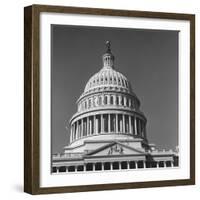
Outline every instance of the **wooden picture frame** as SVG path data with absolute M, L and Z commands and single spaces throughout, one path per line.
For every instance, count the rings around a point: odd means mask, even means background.
M 195 16 L 191 14 L 165 13 L 158 12 L 136 11 L 89 8 L 70 7 L 43 5 L 33 5 L 31 6 L 25 7 L 24 12 L 24 191 L 31 194 L 39 194 L 72 192 L 95 191 L 102 190 L 125 189 L 136 188 L 159 187 L 166 186 L 189 185 L 195 184 Z M 190 105 L 190 131 L 189 135 L 190 139 L 189 146 L 189 154 L 190 158 L 189 163 L 189 178 L 173 180 L 149 181 L 133 182 L 113 183 L 80 185 L 72 186 L 74 185 L 49 187 L 41 187 L 40 182 L 41 175 L 40 168 L 40 147 L 41 143 L 40 138 L 40 125 L 41 127 L 40 114 L 41 107 L 40 100 L 40 62 L 41 58 L 40 49 L 40 41 L 41 43 L 40 32 L 41 25 L 40 17 L 40 13 L 47 13 L 70 14 L 74 14 L 96 16 L 105 16 L 133 18 L 157 19 L 176 20 L 189 22 L 190 28 L 190 44 L 189 48 L 190 60 Z

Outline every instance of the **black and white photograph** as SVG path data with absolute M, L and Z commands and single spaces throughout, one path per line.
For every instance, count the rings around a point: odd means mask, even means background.
M 25 9 L 25 68 L 25 100 L 24 169 L 25 191 L 32 194 L 75 192 L 154 187 L 184 185 L 191 185 L 195 183 L 195 134 L 194 105 L 195 95 L 194 46 L 195 16 L 189 14 L 107 9 L 55 6 L 33 5 Z
M 61 174 L 86 173 L 103 173 L 112 172 L 116 174 L 120 171 L 132 171 L 136 173 L 140 170 L 159 170 L 172 169 L 181 167 L 179 160 L 178 108 L 178 79 L 179 31 L 171 30 L 123 28 L 67 25 L 51 24 L 51 171 L 53 175 Z

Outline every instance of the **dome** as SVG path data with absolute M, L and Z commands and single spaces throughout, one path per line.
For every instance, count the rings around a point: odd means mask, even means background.
M 87 93 L 101 90 L 103 88 L 110 88 L 111 90 L 114 89 L 126 92 L 128 93 L 132 93 L 131 85 L 130 84 L 128 80 L 124 75 L 110 67 L 106 67 L 104 66 L 101 70 L 90 78 L 85 87 L 84 92 L 85 93 Z
M 131 84 L 130 84 L 128 80 L 122 73 L 118 72 L 114 69 L 114 56 L 111 51 L 110 47 L 110 43 L 108 40 L 106 43 L 107 47 L 107 51 L 106 52 L 103 56 L 103 66 L 101 70 L 90 78 L 85 87 L 83 95 L 93 92 L 96 92 L 106 90 L 114 90 L 123 92 L 127 93 L 132 94 Z
M 108 141 L 119 139 L 120 140 L 127 140 L 135 138 L 145 140 L 146 140 L 145 128 L 146 124 L 146 118 L 140 110 L 140 102 L 136 95 L 132 91 L 131 85 L 127 78 L 121 73 L 116 71 L 114 67 L 114 56 L 111 51 L 110 46 L 110 42 L 106 42 L 107 50 L 103 55 L 103 65 L 102 69 L 92 76 L 87 83 L 83 92 L 77 101 L 77 112 L 71 117 L 70 122 L 71 129 L 70 138 L 70 148 L 75 148 L 79 146 L 84 146 L 85 142 L 94 142 L 94 140 L 103 141 L 101 140 Z

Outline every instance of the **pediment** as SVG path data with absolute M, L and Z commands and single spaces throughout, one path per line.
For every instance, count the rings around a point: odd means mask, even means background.
M 133 148 L 127 145 L 125 145 L 121 143 L 117 142 L 113 142 L 113 143 L 108 144 L 93 151 L 86 155 L 93 156 L 106 156 L 111 155 L 109 156 L 114 155 L 131 155 L 136 154 L 134 155 L 143 154 L 145 153 L 141 151 Z

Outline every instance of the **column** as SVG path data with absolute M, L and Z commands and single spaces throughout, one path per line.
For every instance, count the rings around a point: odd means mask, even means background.
M 140 126 L 141 132 L 141 136 L 144 137 L 143 128 L 143 123 L 141 119 L 140 121 Z
M 102 95 L 102 105 L 104 105 L 104 95 Z
M 101 133 L 105 132 L 103 130 L 103 114 L 99 115 L 101 116 Z
M 163 161 L 164 168 L 166 168 L 166 161 Z
M 134 123 L 135 127 L 134 125 L 135 129 L 135 135 L 138 135 L 137 128 L 137 119 L 135 115 L 134 117 Z
M 73 122 L 73 140 L 75 140 L 75 122 Z
M 72 141 L 74 140 L 74 126 L 75 125 L 71 124 L 72 136 L 71 142 Z
M 122 122 L 123 120 L 122 126 L 122 130 L 124 134 L 125 132 L 125 116 L 126 115 L 122 114 Z
M 110 105 L 110 100 L 111 96 L 109 94 L 107 97 L 107 102 L 108 100 L 107 104 Z
M 142 127 L 141 120 L 140 118 L 138 122 L 139 128 L 139 133 L 142 137 Z
M 79 121 L 77 121 L 78 134 L 78 138 L 80 138 L 80 130 Z
M 159 162 L 157 160 L 156 164 L 156 168 L 159 168 Z
M 116 95 L 113 95 L 113 105 L 116 105 Z
M 113 164 L 114 163 L 110 162 L 110 170 L 113 170 Z
M 118 132 L 118 114 L 116 114 L 116 119 L 115 117 L 116 121 L 115 120 L 116 124 L 115 123 L 116 126 L 116 130 L 115 128 L 117 134 Z
M 143 167 L 146 168 L 146 161 L 143 161 Z
M 89 135 L 91 135 L 91 134 L 92 130 L 91 132 L 92 126 L 92 119 L 90 119 L 89 122 Z
M 119 160 L 119 170 L 121 170 L 121 162 Z
M 74 139 L 74 124 L 71 125 L 72 133 L 72 142 Z
M 120 127 L 120 132 L 123 132 L 123 118 L 122 120 L 123 117 L 122 116 L 124 115 L 120 114 L 120 121 L 119 119 Z
M 98 134 L 98 117 L 96 115 L 96 122 L 95 120 L 96 124 L 96 134 Z
M 127 169 L 130 169 L 130 161 L 127 161 Z
M 56 173 L 59 173 L 59 167 L 56 167 Z
M 66 172 L 68 172 L 68 166 L 66 166 L 65 169 Z
M 104 163 L 102 163 L 102 170 L 104 170 Z
M 96 120 L 96 116 L 94 114 L 93 119 L 93 127 L 94 125 L 93 129 L 94 127 L 93 134 L 96 134 L 96 122 L 95 124 Z
M 139 168 L 138 167 L 138 163 L 139 162 L 135 161 L 135 169 Z
M 74 141 L 76 138 L 76 131 L 75 133 L 76 129 L 75 122 L 74 123 Z
M 174 167 L 174 163 L 175 162 L 171 161 L 171 167 Z
M 72 126 L 71 125 L 70 132 L 70 144 L 72 141 L 72 134 L 73 134 L 72 130 Z
M 129 114 L 129 133 L 132 133 L 131 120 L 131 116 Z
M 124 106 L 127 106 L 127 100 L 125 96 L 124 99 Z
M 78 139 L 78 121 L 75 122 L 76 126 L 76 139 Z
M 83 164 L 83 171 L 86 171 L 86 164 Z
M 87 117 L 87 135 L 89 135 L 89 129 L 90 131 L 89 126 L 89 117 Z
M 82 137 L 84 133 L 83 130 L 83 119 L 81 119 L 81 131 Z
M 142 136 L 141 133 L 141 121 L 138 117 L 138 125 L 139 135 Z
M 80 130 L 79 121 L 77 121 L 77 128 L 78 134 L 78 138 L 80 138 Z
M 119 96 L 119 103 L 120 107 L 122 105 L 121 102 L 121 98 L 123 97 Z
M 111 131 L 110 126 L 111 121 L 110 118 L 110 114 L 108 114 L 108 133 L 112 132 Z

